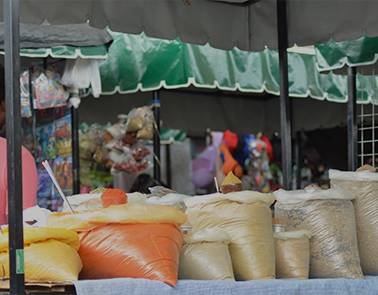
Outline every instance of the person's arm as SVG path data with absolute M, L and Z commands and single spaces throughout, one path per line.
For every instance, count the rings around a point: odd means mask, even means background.
M 23 209 L 29 208 L 37 205 L 38 178 L 36 165 L 33 157 L 30 152 L 23 148 L 22 151 L 22 164 L 23 194 Z M 8 215 L 8 193 L 6 199 L 6 215 Z M 7 179 L 5 179 L 5 183 L 7 186 Z

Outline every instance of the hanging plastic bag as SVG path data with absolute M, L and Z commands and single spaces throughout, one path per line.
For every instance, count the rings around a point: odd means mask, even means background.
M 181 279 L 200 280 L 234 280 L 234 276 L 232 266 L 232 262 L 228 247 L 229 243 L 229 238 L 227 234 L 221 231 L 205 230 L 204 231 L 195 233 L 194 235 L 188 235 L 184 237 L 185 243 L 181 252 L 179 276 Z
M 290 231 L 288 232 L 280 232 L 274 234 L 275 244 L 276 266 L 276 272 L 277 278 L 308 279 L 310 267 L 310 233 L 306 231 Z
M 101 80 L 99 68 L 100 64 L 100 60 L 94 59 L 86 59 L 78 58 L 74 60 L 68 60 L 66 61 L 64 73 L 62 79 L 62 84 L 70 88 L 75 89 L 86 89 L 91 87 L 92 95 L 95 97 L 99 97 L 102 91 L 101 84 Z
M 232 260 L 235 277 L 239 280 L 270 279 L 275 277 L 275 266 L 274 245 L 272 229 L 272 214 L 269 206 L 274 202 L 274 197 L 270 194 L 266 194 L 250 191 L 244 191 L 225 194 L 215 194 L 204 196 L 193 197 L 184 201 L 187 208 L 188 221 L 192 226 L 192 232 L 194 233 L 206 230 L 221 230 L 227 233 L 230 237 L 230 245 L 229 247 Z
M 50 228 L 36 228 L 28 227 L 24 229 L 24 242 L 25 246 L 24 250 L 25 264 L 25 281 L 30 282 L 57 283 L 66 283 L 78 280 L 78 276 L 82 266 L 80 258 L 77 251 L 80 244 L 78 236 L 74 231 L 64 229 Z M 9 279 L 9 263 L 8 240 L 8 233 L 5 229 L 0 235 L 0 262 L 3 271 L 3 275 L 2 279 Z
M 216 165 L 217 150 L 216 146 L 209 146 L 192 161 L 192 180 L 194 185 L 198 188 L 205 188 L 211 184 L 214 181 Z
M 277 199 L 275 206 L 275 217 L 284 222 L 285 226 L 290 230 L 308 230 L 311 234 L 311 262 L 310 277 L 315 278 L 336 278 L 340 277 L 353 278 L 362 278 L 362 271 L 360 266 L 356 230 L 355 214 L 352 202 L 353 196 L 345 191 L 334 189 L 325 190 L 317 189 L 310 190 L 289 191 L 279 190 L 274 193 Z
M 335 188 L 341 188 L 351 193 L 354 198 L 354 206 L 356 215 L 357 229 L 357 233 L 361 265 L 364 274 L 374 275 L 378 275 L 378 191 L 378 174 L 373 167 L 364 167 L 368 169 L 360 172 L 345 172 L 334 170 L 330 170 L 329 174 L 331 182 L 331 186 Z
M 145 106 L 143 107 L 135 108 L 129 112 L 126 125 L 127 132 L 137 132 L 137 138 L 144 140 L 150 140 L 153 138 L 154 130 L 154 118 L 151 106 Z
M 162 281 L 173 286 L 177 283 L 178 263 L 182 242 L 182 234 L 178 226 L 186 221 L 185 214 L 169 206 L 149 205 L 138 203 L 116 206 L 73 214 L 68 213 L 52 214 L 49 219 L 49 225 L 55 227 L 65 227 L 77 230 L 80 234 L 81 245 L 79 253 L 83 263 L 83 270 L 80 277 L 87 279 L 116 278 L 124 277 L 142 278 Z

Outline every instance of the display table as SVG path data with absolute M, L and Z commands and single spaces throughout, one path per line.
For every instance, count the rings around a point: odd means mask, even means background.
M 298 295 L 320 295 L 324 294 L 329 295 L 344 295 L 348 294 L 369 295 L 378 295 L 378 277 L 367 277 L 360 280 L 336 279 L 322 279 L 300 280 L 276 280 L 254 281 L 243 282 L 221 281 L 200 281 L 180 280 L 175 289 L 163 283 L 153 281 L 137 279 L 121 279 L 105 280 L 79 281 L 75 283 L 77 295 L 101 295 L 105 294 L 110 295 L 176 295 L 289 295 L 293 294 Z

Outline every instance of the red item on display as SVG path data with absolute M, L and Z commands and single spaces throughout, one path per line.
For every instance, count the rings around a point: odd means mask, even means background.
M 220 146 L 220 152 L 223 154 L 224 158 L 223 171 L 224 175 L 228 175 L 232 171 L 234 175 L 240 178 L 243 176 L 243 169 L 233 157 L 227 146 L 223 144 L 223 145 Z
M 270 140 L 267 136 L 263 135 L 262 135 L 260 139 L 265 143 L 266 147 L 266 152 L 268 156 L 270 162 L 272 162 L 274 159 L 273 152 L 273 148 L 272 144 Z
M 224 133 L 223 140 L 225 144 L 232 153 L 237 148 L 238 144 L 238 139 L 239 141 L 237 134 L 234 133 L 229 130 L 226 130 Z

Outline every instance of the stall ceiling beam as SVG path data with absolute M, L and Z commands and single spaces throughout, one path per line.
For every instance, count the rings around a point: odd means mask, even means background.
M 10 276 L 10 294 L 15 295 L 20 295 L 25 294 L 24 277 L 23 220 L 22 179 L 21 134 L 20 87 L 19 79 L 20 75 L 19 36 L 19 0 L 3 0 L 4 33 L 5 61 L 5 89 L 6 111 L 7 160 L 8 165 L 7 169 L 8 181 L 8 212 L 9 234 L 9 254 Z

